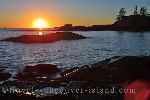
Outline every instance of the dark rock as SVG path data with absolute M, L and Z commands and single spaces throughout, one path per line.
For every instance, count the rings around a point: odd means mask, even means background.
M 83 89 L 88 89 L 89 87 L 94 88 L 98 87 L 107 88 L 113 88 L 111 87 L 115 86 L 115 88 L 119 90 L 119 89 L 124 88 L 125 84 L 128 85 L 133 82 L 137 80 L 142 80 L 149 83 L 150 81 L 150 73 L 149 75 L 150 69 L 150 57 L 146 56 L 142 57 L 126 56 L 128 57 L 115 57 L 115 61 L 114 59 L 113 61 L 114 57 L 110 59 L 107 59 L 101 62 L 99 62 L 90 66 L 90 67 L 83 68 L 83 67 L 78 69 L 80 70 L 77 71 L 62 77 L 61 78 L 62 82 L 73 82 L 71 81 L 79 82 L 79 84 L 82 84 L 82 81 L 87 81 L 87 84 L 83 86 L 79 87 Z M 122 93 L 120 94 L 107 94 L 105 95 L 95 94 L 91 96 L 89 95 L 91 94 L 83 94 L 79 96 L 79 100 L 82 99 L 97 100 L 101 98 L 103 100 L 119 100 L 124 98 L 124 94 Z M 73 87 L 71 87 L 69 84 L 68 87 L 72 88 L 73 88 L 75 84 L 73 84 Z M 79 86 L 78 84 L 77 86 Z
M 81 68 L 79 69 L 78 70 L 74 72 L 70 72 L 61 77 L 60 80 L 64 83 L 70 83 L 72 81 L 86 81 L 87 79 L 88 74 L 87 71 L 89 71 Z
M 61 71 L 58 67 L 57 69 L 57 66 L 49 64 L 37 64 L 39 65 L 31 66 L 26 66 L 22 72 L 20 72 L 13 77 L 13 78 L 17 79 L 16 80 L 9 82 L 7 82 L 7 85 L 11 86 L 9 85 L 15 86 L 20 88 L 25 87 L 23 88 L 33 87 L 37 88 L 50 87 L 50 86 L 53 87 L 60 87 L 61 83 L 61 81 L 53 78 L 52 79 L 51 75 L 57 73 Z
M 150 81 L 150 73 L 149 75 L 150 69 L 150 57 L 141 57 L 127 56 L 129 57 L 118 58 L 118 60 L 112 61 L 107 59 L 107 62 L 103 63 L 99 62 L 95 64 L 91 65 L 91 67 L 89 68 L 79 68 L 79 70 L 75 72 L 69 74 L 60 78 L 64 81 L 70 82 L 68 81 L 87 81 L 94 86 L 94 83 L 96 87 L 98 83 L 99 84 L 123 84 L 127 81 L 141 80 L 145 80 Z M 102 62 L 104 62 L 103 60 Z
M 24 70 L 22 71 L 28 73 L 33 73 L 46 74 L 51 74 L 56 73 L 62 71 L 58 68 L 57 67 L 57 66 L 49 64 L 37 64 L 39 65 L 31 66 L 26 66 Z
M 1 96 L 0 97 L 1 100 L 37 100 L 37 98 L 35 96 L 31 95 L 24 94 L 20 93 L 5 93 L 7 94 L 0 93 Z
M 6 69 L 1 69 L 0 67 L 0 72 L 2 72 Z
M 37 64 L 39 65 L 31 66 L 26 66 L 23 71 L 23 72 L 18 73 L 14 78 L 20 80 L 29 80 L 27 81 L 31 80 L 34 81 L 32 80 L 37 81 L 41 81 L 53 79 L 49 76 L 52 74 L 54 74 L 60 72 L 61 70 L 57 68 L 57 66 L 49 64 Z
M 12 75 L 9 73 L 5 73 L 1 72 L 0 75 L 0 81 L 3 81 L 8 79 L 11 78 Z
M 131 80 L 141 80 L 139 79 L 143 80 L 147 80 L 150 81 L 150 73 L 149 75 L 150 69 L 150 57 L 146 56 L 145 57 L 141 57 L 127 56 L 129 57 L 124 57 L 121 59 L 117 61 L 111 62 L 113 63 L 108 64 L 108 67 L 111 67 L 114 71 L 118 74 L 112 73 L 117 76 L 116 77 L 118 76 L 116 75 L 119 74 L 118 77 L 122 77 L 123 80 L 123 77 L 125 81 L 126 79 Z
M 67 85 L 67 89 L 69 86 L 69 89 L 80 88 L 84 89 L 95 88 L 99 87 L 102 88 L 111 88 L 114 86 L 116 90 L 123 88 L 125 88 L 125 84 L 127 86 L 131 83 L 137 80 L 142 80 L 146 82 L 150 83 L 150 73 L 149 75 L 150 69 L 150 57 L 145 56 L 141 57 L 128 56 L 126 57 L 115 57 L 108 59 L 105 60 L 89 66 L 85 66 L 78 68 L 79 67 L 75 68 L 68 69 L 64 71 L 61 73 L 62 77 L 57 79 L 48 78 L 46 79 L 38 79 L 43 82 L 37 82 L 38 78 L 37 80 L 35 77 L 33 79 L 28 81 L 24 80 L 22 82 L 18 81 L 13 83 L 15 84 L 22 84 L 22 86 L 20 85 L 22 87 L 26 85 L 26 86 L 31 85 L 39 87 L 44 87 L 48 86 L 59 87 L 62 83 L 66 83 Z M 39 99 L 44 100 L 53 99 L 68 98 L 68 99 L 69 100 L 82 100 L 86 99 L 93 100 L 97 100 L 101 98 L 103 100 L 122 100 L 124 96 L 124 94 L 123 93 L 119 94 L 102 94 L 104 95 L 98 94 L 92 94 L 85 93 L 81 94 L 74 94 L 68 95 L 70 94 L 64 95 L 57 95 L 47 96 Z M 33 66 L 29 66 L 31 67 L 26 67 L 23 72 L 24 74 L 27 73 L 32 73 L 27 77 L 40 76 L 41 78 L 40 74 L 35 74 L 38 73 L 43 73 L 42 76 L 44 73 L 48 74 L 48 72 L 44 70 L 41 71 L 37 70 L 41 68 L 42 67 L 33 68 Z M 71 83 L 73 84 L 69 84 L 67 83 Z M 63 99 L 66 100 L 68 100 L 67 99 Z M 36 73 L 33 72 L 35 71 Z
M 59 80 L 50 80 L 48 83 L 48 85 L 52 87 L 59 88 L 61 85 L 61 81 Z
M 0 93 L 1 97 L 0 95 L 0 99 L 5 100 L 78 100 L 74 98 L 76 97 L 75 96 L 69 95 L 55 94 L 56 95 L 41 97 L 37 98 L 36 96 L 32 95 L 23 94 L 19 93 L 20 94 L 16 93 L 11 94 L 13 93 L 8 93 L 4 94 Z
M 55 32 L 57 33 L 53 33 L 44 35 L 24 35 L 17 37 L 13 37 L 7 38 L 3 40 L 0 41 L 9 41 L 13 42 L 26 43 L 49 43 L 62 40 L 74 40 L 81 39 L 85 39 L 86 37 L 80 35 L 70 32 Z
M 64 76 L 65 75 L 78 69 L 80 67 L 76 67 L 74 68 L 70 68 L 65 70 L 60 73 L 60 75 Z
M 54 94 L 56 95 L 48 96 L 44 97 L 38 100 L 77 100 L 75 96 L 76 95 L 70 95 L 66 94 L 68 95 L 58 94 Z

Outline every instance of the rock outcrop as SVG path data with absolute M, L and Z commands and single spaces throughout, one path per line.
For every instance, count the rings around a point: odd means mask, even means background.
M 5 82 L 4 84 L 8 84 L 13 86 L 13 85 L 20 88 L 23 87 L 25 88 L 32 87 L 38 88 L 43 87 L 49 86 L 56 87 L 60 87 L 60 82 L 59 80 L 55 80 L 54 82 L 54 78 L 51 76 L 58 73 L 62 71 L 58 68 L 57 67 L 57 66 L 49 64 L 37 64 L 39 65 L 31 66 L 26 66 L 22 72 L 20 72 L 13 77 L 13 78 L 17 80 Z
M 0 72 L 0 81 L 3 81 L 8 79 L 11 78 L 12 75 L 9 73 Z
M 44 67 L 41 65 L 37 65 L 33 67 L 26 67 L 23 71 L 23 72 L 17 75 L 16 76 L 17 81 L 13 81 L 4 83 L 4 85 L 12 85 L 12 84 L 21 88 L 22 88 L 29 85 L 37 88 L 48 87 L 59 87 L 64 83 L 68 84 L 65 88 L 66 90 L 71 89 L 83 89 L 82 93 L 75 93 L 57 94 L 49 96 L 42 98 L 44 99 L 40 98 L 38 99 L 45 100 L 49 100 L 49 98 L 58 98 L 62 97 L 63 98 L 67 98 L 64 100 L 70 100 L 70 98 L 73 100 L 86 100 L 84 99 L 93 100 L 100 100 L 98 99 L 105 100 L 128 100 L 123 98 L 127 95 L 130 96 L 130 94 L 118 93 L 119 88 L 120 89 L 132 88 L 139 89 L 143 84 L 145 88 L 142 88 L 141 87 L 142 91 L 141 90 L 134 94 L 136 95 L 142 93 L 144 89 L 146 89 L 146 91 L 150 91 L 149 87 L 150 85 L 150 73 L 149 75 L 150 69 L 150 58 L 149 56 L 139 57 L 131 56 L 127 56 L 125 57 L 116 57 L 110 58 L 92 65 L 86 65 L 82 67 L 80 67 L 72 68 L 61 71 L 56 66 L 52 65 L 43 65 Z M 98 86 L 101 89 L 108 89 L 107 91 L 110 89 L 115 88 L 115 91 L 117 91 L 117 93 L 97 93 L 97 90 L 93 90 L 93 92 L 92 93 L 90 89 L 97 89 Z M 61 76 L 62 77 L 58 78 L 47 77 L 54 72 L 55 73 L 59 72 Z M 21 98 L 21 96 L 17 94 L 14 96 L 17 98 Z M 27 98 L 33 97 L 35 96 L 23 95 Z M 11 94 L 9 94 L 1 94 L 8 98 L 10 98 L 6 96 Z M 49 69 L 48 66 L 53 66 L 52 69 Z M 44 70 L 46 69 L 50 71 L 48 71 Z M 44 75 L 49 75 L 47 76 L 45 77 Z M 38 98 L 34 98 L 35 100 Z M 53 72 L 52 71 L 53 68 Z
M 6 67 L 1 67 L 0 65 L 0 81 L 4 81 L 10 78 L 11 78 L 12 75 L 10 73 L 4 72 L 5 68 Z
M 57 33 L 52 33 L 44 35 L 24 35 L 17 37 L 13 37 L 7 38 L 3 40 L 0 41 L 4 41 L 17 42 L 20 43 L 50 43 L 62 40 L 74 40 L 81 39 L 85 39 L 87 38 L 81 35 L 70 32 L 55 32 Z

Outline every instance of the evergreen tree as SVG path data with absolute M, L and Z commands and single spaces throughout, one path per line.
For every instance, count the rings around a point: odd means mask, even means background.
M 140 11 L 140 15 L 144 15 L 147 16 L 148 14 L 146 7 L 141 7 Z
M 122 17 L 126 15 L 126 9 L 125 8 L 121 8 L 119 12 L 119 16 L 118 14 L 116 20 L 121 20 Z
M 134 15 L 138 15 L 139 14 L 137 10 L 138 10 L 137 7 L 138 6 L 135 6 Z
M 120 12 L 119 13 L 120 16 L 125 16 L 126 14 L 126 9 L 125 8 L 121 8 Z

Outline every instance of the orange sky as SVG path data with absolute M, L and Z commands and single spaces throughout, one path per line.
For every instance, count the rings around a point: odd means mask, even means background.
M 107 13 L 100 14 L 99 12 L 104 12 L 104 10 L 101 10 L 97 8 L 87 8 L 90 6 L 90 2 L 87 2 L 87 4 L 82 1 L 76 0 L 78 1 L 70 0 L 61 0 L 57 1 L 45 0 L 24 0 L 26 1 L 20 0 L 1 0 L 0 3 L 0 13 L 1 11 L 0 18 L 0 27 L 17 28 L 29 28 L 33 27 L 33 24 L 35 20 L 40 18 L 45 20 L 49 25 L 50 27 L 54 27 L 61 26 L 65 24 L 82 25 L 89 26 L 95 24 L 111 24 L 113 21 L 112 15 L 107 17 Z
M 134 7 L 136 5 L 138 5 L 138 9 L 142 6 L 149 7 L 149 5 L 150 1 L 148 0 L 0 0 L 0 27 L 17 28 L 29 28 L 33 27 L 33 25 L 34 21 L 40 18 L 45 20 L 49 25 L 50 27 L 54 27 L 61 26 L 65 24 L 82 25 L 89 26 L 93 25 L 97 25 L 112 24 L 115 20 L 116 16 L 121 8 L 123 7 L 127 8 L 127 12 L 131 14 L 133 13 Z
M 34 12 L 33 14 L 31 10 L 30 12 L 28 12 L 24 14 L 16 14 L 19 16 L 14 16 L 10 17 L 11 13 L 9 16 L 9 14 L 7 15 L 3 15 L 3 18 L 1 17 L 3 20 L 1 20 L 0 25 L 0 27 L 7 27 L 24 28 L 30 28 L 32 27 L 33 29 L 33 23 L 38 19 L 42 19 L 46 21 L 49 25 L 51 27 L 61 26 L 68 23 L 68 24 L 72 23 L 70 24 L 77 25 L 83 25 L 88 26 L 94 24 L 108 24 L 113 22 L 113 20 L 109 18 L 103 18 L 98 20 L 100 21 L 97 21 L 97 18 L 91 19 L 85 18 L 88 16 L 84 17 L 69 17 L 61 16 L 61 17 L 55 13 L 51 13 L 51 14 L 44 12 L 46 13 L 41 12 L 44 14 L 39 14 L 39 11 L 38 13 L 33 11 Z

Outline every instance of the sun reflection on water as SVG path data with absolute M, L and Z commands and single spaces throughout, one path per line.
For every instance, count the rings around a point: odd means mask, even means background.
M 43 35 L 43 32 L 39 32 L 38 35 Z

